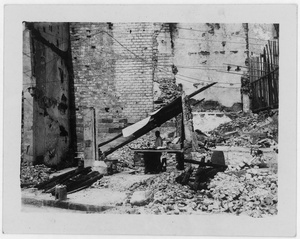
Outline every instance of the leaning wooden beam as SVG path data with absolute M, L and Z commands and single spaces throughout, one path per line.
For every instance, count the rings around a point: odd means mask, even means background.
M 107 150 L 103 152 L 102 151 L 102 155 L 100 155 L 100 160 L 104 160 L 104 158 L 113 152 L 129 143 L 145 134 L 153 129 L 157 127 L 154 123 L 153 121 L 151 122 L 150 122 L 145 126 L 134 134 L 128 137 L 124 138 L 124 141 L 119 144 L 118 145 Z
M 100 160 L 104 160 L 104 158 L 118 149 L 138 138 L 144 135 L 172 118 L 178 115 L 182 112 L 181 100 L 181 96 L 173 101 L 169 104 L 165 106 L 157 113 L 151 118 L 147 125 L 146 125 L 131 135 L 131 136 L 124 138 L 123 142 L 121 142 L 117 145 L 102 152 L 102 155 L 100 155 Z
M 187 97 L 191 98 L 192 97 L 196 95 L 209 88 L 217 83 L 218 82 L 214 82 L 210 84 L 203 87 L 189 95 Z
M 204 98 L 199 101 L 193 104 L 192 106 L 195 106 L 201 103 L 206 99 Z
M 109 143 L 118 138 L 122 137 L 124 135 L 122 133 L 106 141 L 99 144 L 98 143 L 98 147 L 100 147 Z
M 99 155 L 99 160 L 104 160 L 106 156 L 107 156 L 115 151 L 136 139 L 140 137 L 169 120 L 183 112 L 182 105 L 182 97 L 179 97 L 167 105 L 160 109 L 161 110 L 154 115 L 153 115 L 151 119 L 148 123 L 148 124 L 143 127 L 137 131 L 132 135 L 128 137 L 124 138 L 124 140 L 117 145 L 106 150 L 101 153 L 103 154 Z M 190 98 L 196 95 L 212 86 L 218 82 L 215 82 L 205 86 L 189 95 L 186 96 L 186 98 Z M 104 146 L 103 142 L 101 145 Z M 117 138 L 121 138 L 121 135 L 120 137 Z M 107 142 L 104 143 L 107 144 Z

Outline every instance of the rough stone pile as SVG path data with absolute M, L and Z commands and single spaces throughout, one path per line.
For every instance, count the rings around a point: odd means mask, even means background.
M 232 121 L 221 125 L 208 133 L 212 136 L 211 139 L 216 141 L 218 145 L 235 146 L 251 147 L 253 145 L 257 145 L 262 148 L 276 147 L 277 143 L 278 127 L 277 113 L 262 112 L 258 114 L 245 114 L 241 112 L 239 113 L 233 113 L 228 115 L 232 120 Z
M 22 162 L 21 165 L 20 178 L 21 176 L 21 187 L 25 187 L 35 185 L 37 184 L 48 180 L 51 173 L 53 173 L 53 169 L 49 168 L 44 165 L 43 164 L 39 165 L 32 166 L 31 163 L 26 162 Z
M 277 175 L 268 169 L 255 169 L 253 168 L 241 171 L 227 171 L 223 173 L 218 173 L 211 181 L 204 195 L 204 202 L 200 209 L 215 212 L 229 212 L 237 214 L 245 214 L 254 217 L 262 217 L 266 215 L 273 215 L 277 214 L 277 188 L 278 190 L 277 181 Z
M 143 210 L 156 214 L 169 214 L 167 215 L 177 214 L 218 213 L 232 213 L 238 215 L 247 215 L 253 217 L 263 217 L 277 214 L 277 175 L 267 169 L 248 169 L 241 171 L 227 171 L 217 174 L 210 182 L 207 190 L 196 191 L 191 190 L 189 186 L 183 186 L 175 182 L 175 178 L 182 172 L 175 172 L 177 171 L 161 173 L 157 177 L 151 178 L 141 183 L 137 183 L 131 187 L 128 199 L 126 203 L 134 207 L 144 206 Z M 145 195 L 143 198 L 141 195 Z

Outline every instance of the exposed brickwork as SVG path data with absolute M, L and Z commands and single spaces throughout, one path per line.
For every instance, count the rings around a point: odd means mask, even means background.
M 71 36 L 74 72 L 75 80 L 75 93 L 77 113 L 77 135 L 79 150 L 82 150 L 83 134 L 82 108 L 87 107 L 93 107 L 96 109 L 97 135 L 97 143 L 101 142 L 115 133 L 120 133 L 122 128 L 126 127 L 128 123 L 133 123 L 147 116 L 153 109 L 153 69 L 152 65 L 153 53 L 153 36 L 154 24 L 149 23 L 71 23 Z

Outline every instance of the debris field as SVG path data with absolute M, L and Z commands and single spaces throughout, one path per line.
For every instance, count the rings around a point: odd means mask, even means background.
M 125 189 L 127 198 L 123 203 L 119 203 L 114 210 L 118 213 L 143 214 L 142 213 L 176 215 L 182 214 L 225 213 L 236 215 L 245 215 L 256 218 L 271 216 L 277 214 L 278 191 L 278 181 L 277 168 L 269 165 L 277 165 L 276 159 L 272 159 L 272 164 L 267 163 L 262 165 L 261 163 L 265 163 L 264 156 L 253 153 L 251 162 L 241 159 L 239 165 L 235 166 L 229 165 L 225 171 L 216 173 L 212 178 L 207 178 L 206 187 L 200 190 L 196 190 L 188 184 L 183 185 L 175 181 L 184 171 L 176 169 L 176 161 L 174 155 L 166 154 L 167 162 L 167 171 L 152 175 L 147 179 L 137 182 Z M 236 113 L 231 116 L 232 121 L 224 124 L 208 133 L 208 140 L 218 146 L 227 145 L 248 147 L 250 155 L 250 148 L 274 148 L 274 155 L 278 152 L 277 147 L 278 127 L 277 114 L 264 113 L 248 115 L 241 113 Z M 130 171 L 127 176 L 143 174 L 143 162 L 136 160 L 132 149 L 153 148 L 154 137 L 151 132 L 141 137 L 117 150 L 109 156 L 109 159 L 118 160 L 112 174 L 126 171 Z M 35 187 L 42 189 L 41 185 L 47 185 L 44 190 L 53 194 L 55 185 L 53 177 L 49 182 L 49 175 L 56 171 L 43 165 L 33 166 L 29 163 L 21 163 L 21 187 Z M 108 178 L 115 175 L 101 175 L 94 173 L 92 181 L 88 177 L 79 179 L 82 188 L 104 188 L 114 190 L 118 190 L 110 184 Z M 81 189 L 74 182 L 74 177 L 65 177 L 65 180 L 57 180 L 56 182 L 69 184 L 69 192 L 74 192 Z M 196 167 L 194 164 L 190 178 L 190 182 L 195 180 Z M 174 139 L 165 135 L 164 140 L 169 142 Z M 207 152 L 205 157 L 209 157 L 211 153 Z M 92 174 L 89 169 L 86 175 Z M 106 213 L 110 213 L 109 209 Z

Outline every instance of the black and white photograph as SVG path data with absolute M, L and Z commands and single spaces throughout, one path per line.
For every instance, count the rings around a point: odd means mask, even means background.
M 19 25 L 20 65 L 14 69 L 19 75 L 19 81 L 14 100 L 18 108 L 19 137 L 12 149 L 18 157 L 10 159 L 19 170 L 16 175 L 18 209 L 23 218 L 38 215 L 77 218 L 101 218 L 101 222 L 111 217 L 128 221 L 149 217 L 151 222 L 157 220 L 173 221 L 173 226 L 185 228 L 180 232 L 169 225 L 166 233 L 159 234 L 154 227 L 151 232 L 137 232 L 143 235 L 207 235 L 224 236 L 248 235 L 249 230 L 238 229 L 236 233 L 215 232 L 220 225 L 217 221 L 248 221 L 263 225 L 265 221 L 279 220 L 286 210 L 278 205 L 287 199 L 280 196 L 280 190 L 291 188 L 291 206 L 296 210 L 293 184 L 284 185 L 280 177 L 289 177 L 289 170 L 281 169 L 282 161 L 291 166 L 296 158 L 286 158 L 281 150 L 288 140 L 297 140 L 283 138 L 281 129 L 282 109 L 283 92 L 280 81 L 295 84 L 294 76 L 296 69 L 291 61 L 293 76 L 285 80 L 282 65 L 283 45 L 289 45 L 281 36 L 287 33 L 282 18 L 263 18 L 227 19 L 220 5 L 217 19 L 201 17 L 182 16 L 176 8 L 172 17 L 142 18 L 125 18 L 93 17 L 90 21 L 73 18 L 64 20 L 49 18 L 23 18 Z M 284 125 L 294 122 L 290 127 L 296 127 L 295 118 L 290 117 Z M 261 233 L 253 231 L 253 235 L 282 235 L 271 233 Z M 200 233 L 203 221 L 211 225 Z M 119 233 L 102 229 L 106 234 Z M 200 228 L 188 230 L 191 224 Z M 293 102 L 289 111 L 296 109 Z M 296 176 L 293 167 L 290 176 Z M 296 218 L 291 217 L 291 227 Z M 174 221 L 186 217 L 182 222 Z M 51 231 L 58 234 L 64 231 Z

